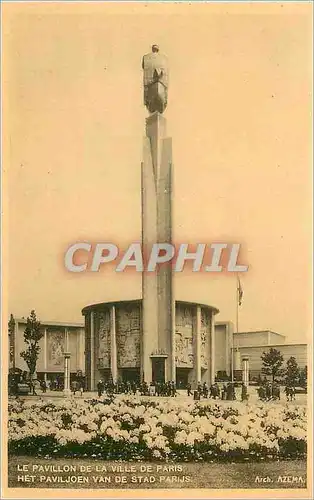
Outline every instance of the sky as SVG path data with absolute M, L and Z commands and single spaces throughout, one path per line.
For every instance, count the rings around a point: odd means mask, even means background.
M 143 105 L 141 58 L 155 42 L 167 56 L 170 69 L 168 107 L 164 114 L 173 144 L 174 180 L 173 204 L 174 216 L 173 238 L 175 242 L 197 243 L 222 241 L 240 243 L 248 272 L 242 275 L 243 303 L 239 310 L 239 331 L 271 329 L 287 336 L 287 342 L 303 342 L 311 337 L 311 119 L 311 8 L 310 4 L 115 4 L 12 4 L 3 4 L 4 167 L 3 172 L 5 226 L 5 286 L 9 313 L 26 317 L 33 308 L 41 320 L 82 322 L 81 308 L 92 303 L 137 298 L 141 296 L 141 278 L 138 272 L 117 273 L 107 265 L 98 273 L 73 274 L 66 271 L 63 261 L 67 246 L 79 241 L 112 242 L 120 246 L 141 240 L 140 168 L 147 111 Z M 175 274 L 175 299 L 211 304 L 220 310 L 217 320 L 236 320 L 236 279 L 233 275 L 184 272 Z

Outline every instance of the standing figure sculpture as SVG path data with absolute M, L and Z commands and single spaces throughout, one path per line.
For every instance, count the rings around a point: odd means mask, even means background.
M 152 45 L 152 52 L 143 56 L 142 64 L 143 72 L 144 94 L 144 103 L 150 113 L 158 112 L 162 114 L 167 105 L 168 87 L 168 65 L 166 56 L 160 54 L 158 45 Z

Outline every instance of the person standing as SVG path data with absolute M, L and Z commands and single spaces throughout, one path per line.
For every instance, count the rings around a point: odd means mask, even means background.
M 75 395 L 78 390 L 78 383 L 75 379 L 72 384 L 73 395 L 75 396 Z
M 35 380 L 31 379 L 30 379 L 29 383 L 30 391 L 32 394 L 32 395 L 37 396 L 36 389 Z
M 262 384 L 257 390 L 259 398 L 261 401 L 265 401 L 266 397 L 265 386 Z
M 206 398 L 207 400 L 209 392 L 208 386 L 206 382 L 206 380 L 203 384 L 203 394 L 204 398 Z
M 200 400 L 202 393 L 202 385 L 200 381 L 199 381 L 197 385 L 197 390 L 199 397 Z
M 192 394 L 192 388 L 190 383 L 188 382 L 186 387 L 187 389 L 187 396 L 191 396 Z
M 171 396 L 174 397 L 177 395 L 176 386 L 174 381 L 172 381 L 171 384 Z
M 98 397 L 101 397 L 103 393 L 104 389 L 104 385 L 102 381 L 103 380 L 99 380 L 98 384 L 97 385 Z
M 143 395 L 145 396 L 149 395 L 149 391 L 148 384 L 145 380 L 143 383 Z
M 291 389 L 291 401 L 294 400 L 296 400 L 296 390 L 294 386 L 292 386 Z
M 227 385 L 227 400 L 229 401 L 233 400 L 233 395 L 234 391 L 233 384 L 229 382 Z
M 227 398 L 227 387 L 225 383 L 224 383 L 222 388 L 221 397 L 222 400 L 226 400 Z
M 266 395 L 266 399 L 267 401 L 271 400 L 272 396 L 272 388 L 270 382 L 267 382 L 266 385 L 265 389 Z
M 220 389 L 218 384 L 217 381 L 214 385 L 214 392 L 215 398 L 213 399 L 216 399 L 216 396 L 219 400 L 220 398 Z
M 40 385 L 43 393 L 46 393 L 47 387 L 45 380 L 41 380 Z

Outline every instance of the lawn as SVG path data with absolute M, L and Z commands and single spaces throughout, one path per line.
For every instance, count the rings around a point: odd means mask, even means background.
M 105 489 L 122 488 L 126 489 L 173 488 L 228 488 L 232 489 L 251 488 L 306 488 L 306 461 L 298 460 L 252 463 L 185 463 L 137 462 L 111 462 L 89 459 L 47 459 L 31 457 L 14 457 L 9 457 L 9 487 L 48 488 L 70 488 Z

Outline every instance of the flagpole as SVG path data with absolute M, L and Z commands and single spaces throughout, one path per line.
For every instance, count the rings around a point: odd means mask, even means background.
M 231 357 L 231 381 L 233 384 L 234 380 L 234 331 L 232 334 Z M 236 331 L 237 333 L 238 325 L 238 291 L 237 274 L 236 276 Z
M 236 300 L 236 333 L 238 333 L 239 329 L 239 305 L 240 297 L 239 292 L 240 292 L 239 288 L 240 288 L 239 282 L 239 278 L 237 273 L 237 277 Z
M 237 273 L 236 276 L 236 328 L 235 333 L 237 334 L 239 330 L 239 278 Z M 234 381 L 234 333 L 232 336 L 232 347 L 231 366 L 231 378 L 232 384 Z

